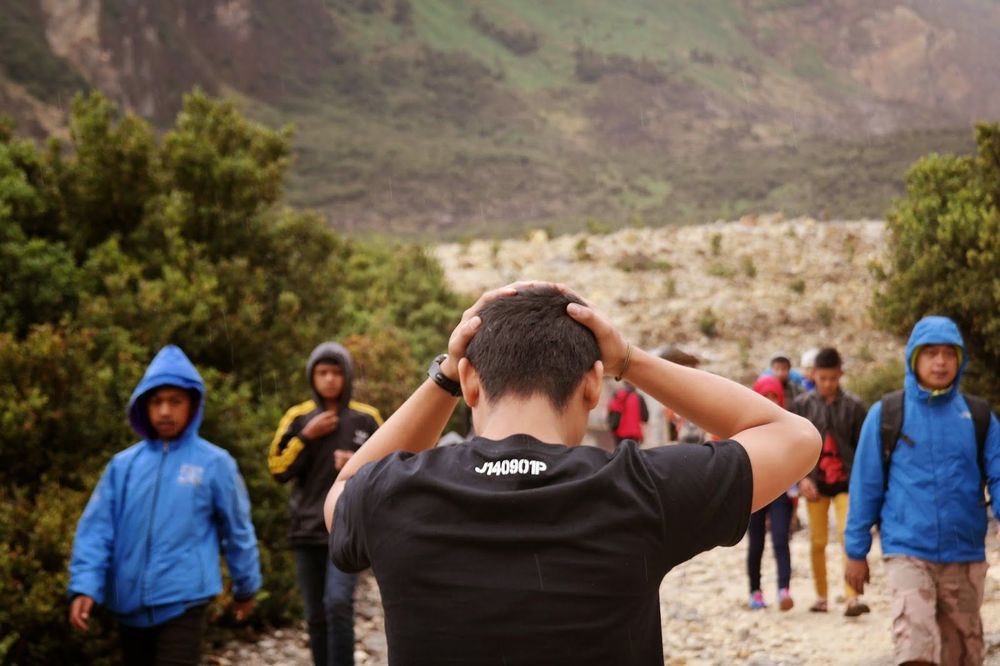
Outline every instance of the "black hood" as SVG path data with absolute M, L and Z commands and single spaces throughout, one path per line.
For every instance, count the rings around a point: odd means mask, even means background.
M 324 402 L 321 396 L 317 393 L 312 381 L 313 371 L 316 365 L 321 362 L 333 362 L 340 366 L 343 372 L 344 383 L 340 398 L 339 412 L 346 409 L 351 401 L 353 378 L 353 366 L 350 354 L 343 346 L 335 342 L 323 342 L 312 351 L 308 360 L 306 371 L 307 380 L 309 384 L 312 398 L 321 410 L 324 406 Z

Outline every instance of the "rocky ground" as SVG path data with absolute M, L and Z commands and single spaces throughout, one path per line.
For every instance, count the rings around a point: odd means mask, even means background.
M 736 664 L 751 666 L 887 666 L 892 664 L 889 606 L 880 559 L 871 557 L 873 581 L 865 597 L 873 613 L 857 618 L 844 618 L 842 599 L 826 614 L 809 613 L 808 608 L 815 598 L 809 570 L 809 543 L 806 529 L 792 536 L 793 591 L 796 606 L 789 612 L 781 612 L 774 606 L 758 612 L 747 610 L 746 540 L 732 548 L 717 548 L 676 568 L 666 576 L 660 591 L 665 665 L 674 666 L 725 666 Z M 311 664 L 303 627 L 292 630 L 277 631 L 254 644 L 233 643 L 206 658 L 205 663 L 221 666 L 287 666 Z M 377 588 L 369 575 L 364 577 L 358 591 L 355 661 L 358 666 L 387 665 L 385 639 Z M 991 564 L 982 614 L 987 635 L 988 665 L 1000 665 L 1000 543 L 991 536 L 988 551 Z M 763 565 L 763 581 L 768 602 L 774 602 L 775 567 L 768 542 Z M 829 547 L 828 566 L 832 596 L 841 589 L 836 572 L 842 570 L 842 560 L 834 546 Z M 804 507 L 800 507 L 800 517 L 805 518 Z
M 627 229 L 604 235 L 575 234 L 549 238 L 540 230 L 526 240 L 482 241 L 441 245 L 434 250 L 453 289 L 472 294 L 519 279 L 541 279 L 567 283 L 608 314 L 632 341 L 648 349 L 676 344 L 701 358 L 703 368 L 742 381 L 752 381 L 776 349 L 790 352 L 796 362 L 804 349 L 832 344 L 845 355 L 848 373 L 863 373 L 876 364 L 901 358 L 901 342 L 874 327 L 869 312 L 875 281 L 871 266 L 882 260 L 884 223 L 880 221 L 821 222 L 808 218 L 785 219 L 778 214 L 703 225 Z

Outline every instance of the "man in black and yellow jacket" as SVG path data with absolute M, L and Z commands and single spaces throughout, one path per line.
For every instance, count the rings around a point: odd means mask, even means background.
M 323 520 L 323 503 L 341 468 L 383 421 L 375 407 L 351 400 L 352 384 L 352 361 L 346 349 L 335 342 L 325 342 L 316 347 L 309 357 L 306 372 L 313 398 L 289 409 L 282 418 L 271 444 L 268 457 L 269 469 L 274 478 L 281 482 L 294 481 L 289 507 L 289 540 L 295 552 L 296 567 L 307 619 L 311 649 L 316 666 L 341 666 L 353 664 L 354 641 L 353 618 L 353 596 L 357 576 L 339 571 L 328 558 L 327 533 Z

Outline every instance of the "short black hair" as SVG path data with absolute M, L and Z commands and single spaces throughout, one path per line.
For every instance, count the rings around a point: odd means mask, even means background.
M 818 351 L 815 360 L 814 367 L 818 369 L 841 369 L 843 361 L 841 356 L 837 349 L 832 347 L 824 347 Z
M 579 299 L 567 295 L 552 286 L 520 289 L 516 295 L 500 297 L 484 306 L 478 313 L 483 322 L 466 350 L 466 357 L 478 373 L 485 393 L 491 401 L 506 396 L 528 397 L 537 394 L 545 395 L 557 409 L 563 409 L 586 373 L 600 357 L 600 350 L 592 331 L 571 318 L 566 311 L 568 303 L 582 303 Z

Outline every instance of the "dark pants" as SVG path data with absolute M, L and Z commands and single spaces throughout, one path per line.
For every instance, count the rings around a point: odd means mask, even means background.
M 786 494 L 782 494 L 770 504 L 751 515 L 748 530 L 749 538 L 748 561 L 748 570 L 751 592 L 761 589 L 761 565 L 764 548 L 766 519 L 770 515 L 772 544 L 777 565 L 778 581 L 778 589 L 789 587 L 791 571 L 789 545 L 789 534 L 792 511 L 792 501 Z
M 123 663 L 127 666 L 198 666 L 200 659 L 201 642 L 205 624 L 205 614 L 207 606 L 203 604 L 189 609 L 181 615 L 162 624 L 150 627 L 132 627 L 120 625 L 120 638 L 123 655 Z
M 353 598 L 358 574 L 345 573 L 336 568 L 328 557 L 328 551 L 325 545 L 295 546 L 295 556 L 299 587 L 302 593 L 308 627 L 311 650 L 315 666 L 352 666 L 354 650 L 354 625 Z

